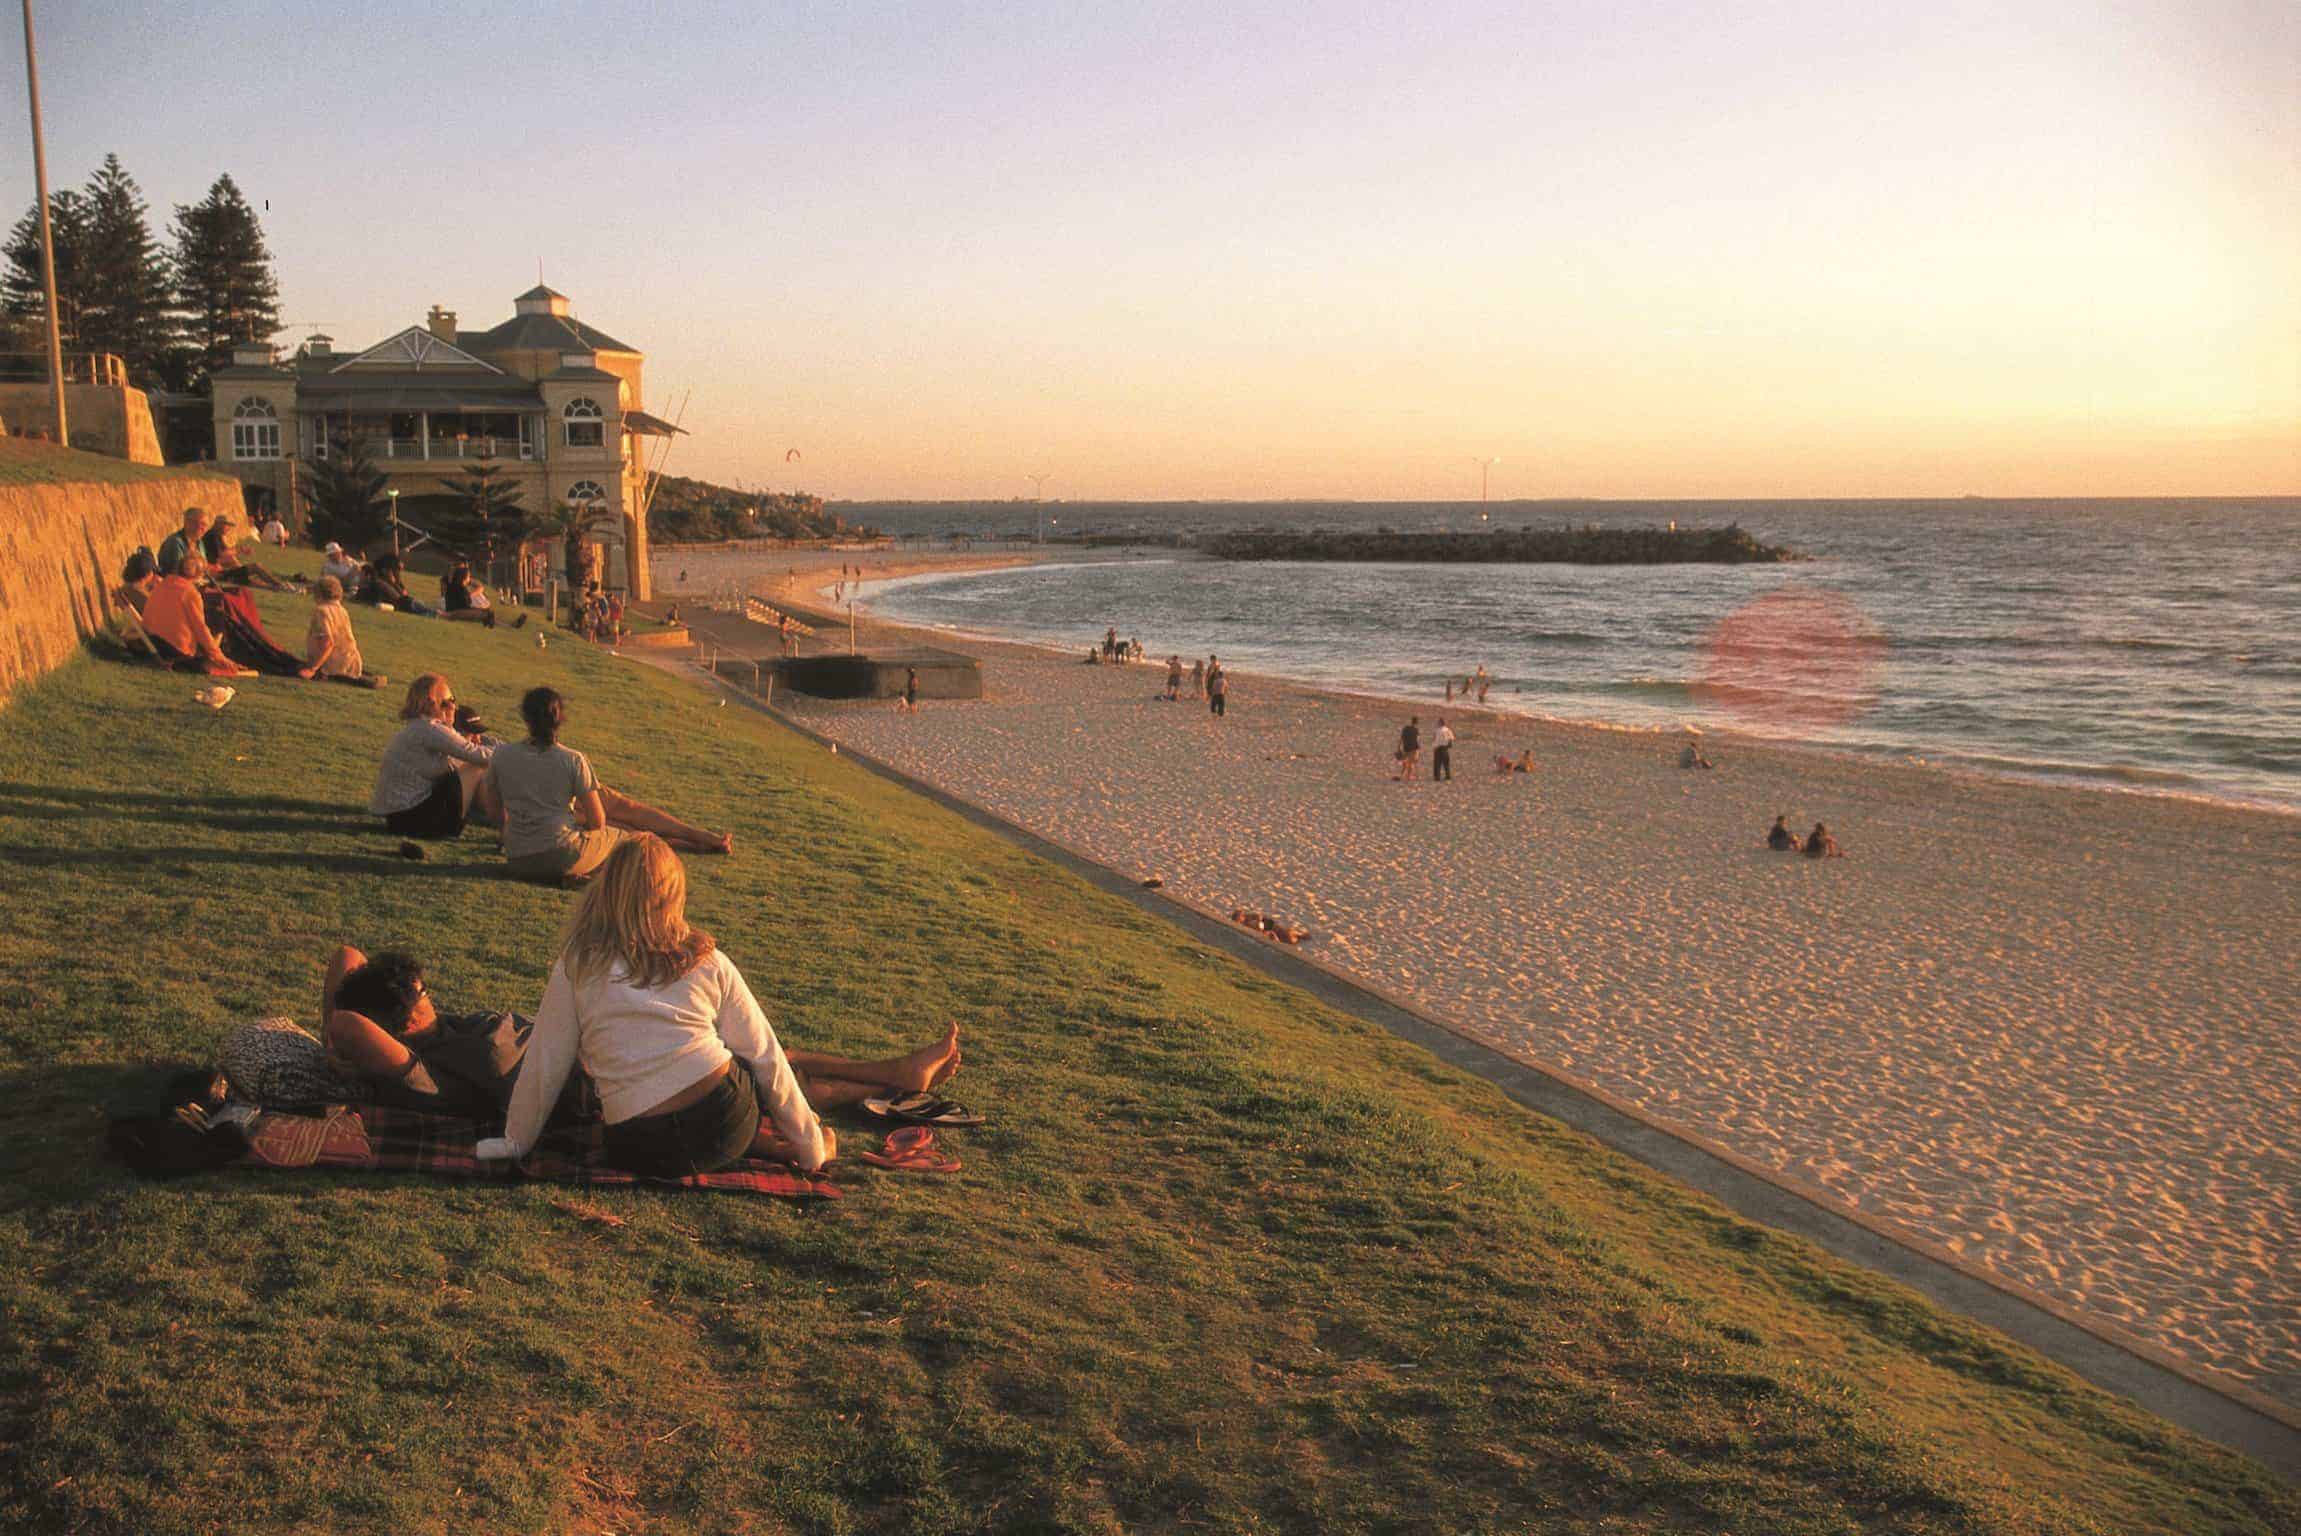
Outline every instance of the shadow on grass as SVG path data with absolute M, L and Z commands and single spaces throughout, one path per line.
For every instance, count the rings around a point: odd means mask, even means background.
M 175 865 L 225 865 L 331 871 L 346 874 L 392 875 L 437 879 L 463 879 L 512 882 L 514 878 L 501 864 L 406 859 L 391 855 L 330 855 L 301 850 L 262 851 L 230 848 L 165 846 L 78 849 L 0 844 L 0 861 L 30 868 L 78 868 L 134 870 Z

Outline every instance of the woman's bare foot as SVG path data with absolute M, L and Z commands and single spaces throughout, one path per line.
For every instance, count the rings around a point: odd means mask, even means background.
M 890 1086 L 906 1091 L 924 1091 L 947 1081 L 957 1067 L 959 1057 L 958 1026 L 954 1020 L 947 1027 L 946 1035 L 936 1042 L 897 1059 L 897 1069 L 891 1076 Z

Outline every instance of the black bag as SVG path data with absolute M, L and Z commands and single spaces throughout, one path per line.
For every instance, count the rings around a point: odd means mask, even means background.
M 206 1068 L 155 1068 L 146 1070 L 107 1106 L 109 1118 L 105 1141 L 108 1152 L 141 1176 L 165 1179 L 207 1171 L 234 1161 L 246 1151 L 247 1140 L 239 1125 L 208 1126 L 203 1119 L 205 1109 L 221 1102 L 216 1073 Z

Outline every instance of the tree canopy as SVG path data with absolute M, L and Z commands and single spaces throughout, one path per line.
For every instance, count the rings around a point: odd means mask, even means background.
M 233 344 L 268 338 L 280 327 L 278 291 L 270 254 L 254 211 L 228 174 L 220 175 L 199 204 L 174 208 L 176 288 L 199 377 L 228 363 Z
M 379 540 L 388 529 L 390 508 L 386 493 L 387 477 L 375 467 L 363 440 L 346 433 L 333 438 L 327 457 L 300 461 L 295 488 L 305 504 L 309 536 L 316 545 L 333 540 L 352 550 L 364 549 Z

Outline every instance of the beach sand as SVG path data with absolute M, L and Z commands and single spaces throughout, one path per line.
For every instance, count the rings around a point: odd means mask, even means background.
M 2090 1316 L 2289 1403 L 2301 1403 L 2301 834 L 2301 818 L 2173 799 L 2024 784 L 1709 736 L 1714 772 L 1677 768 L 1677 738 L 1354 698 L 1234 673 L 1228 719 L 1212 719 L 1204 702 L 1162 702 L 1164 664 L 1094 667 L 1023 646 L 934 637 L 983 658 L 986 698 L 901 714 L 888 703 L 786 702 L 810 726 L 1098 861 L 1213 909 L 1259 908 L 1309 927 L 1304 950 L 1512 1057 L 1549 1065 Z M 1390 753 L 1409 712 L 1459 732 L 1454 783 L 1396 782 Z M 1765 851 L 1761 837 L 1777 812 L 1799 831 L 1826 820 L 1849 856 L 1823 862 Z M 1536 772 L 1498 778 L 1491 759 L 1530 747 Z

